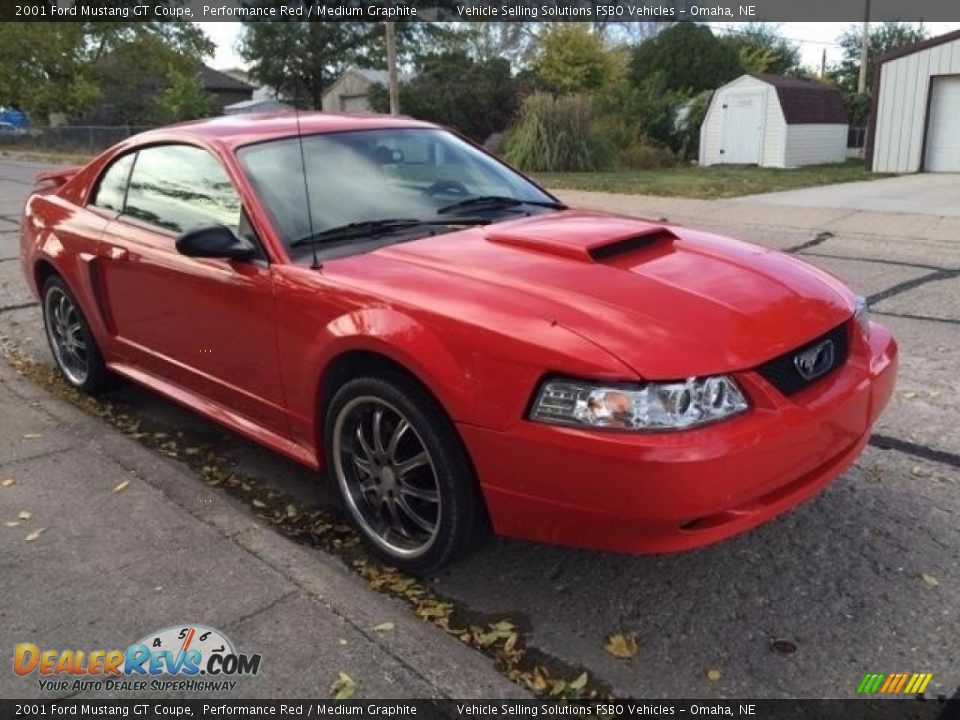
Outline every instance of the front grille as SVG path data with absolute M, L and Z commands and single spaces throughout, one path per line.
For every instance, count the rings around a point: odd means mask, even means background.
M 845 323 L 805 344 L 771 360 L 757 368 L 760 375 L 785 395 L 792 395 L 823 379 L 845 364 L 848 354 L 848 323 Z M 801 375 L 795 363 L 795 357 L 827 340 L 833 341 L 833 363 L 823 372 L 813 379 L 808 380 Z

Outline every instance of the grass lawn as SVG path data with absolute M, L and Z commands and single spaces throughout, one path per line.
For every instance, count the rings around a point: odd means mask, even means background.
M 846 182 L 874 180 L 888 175 L 867 172 L 861 160 L 850 160 L 845 163 L 812 166 L 790 169 L 748 167 L 742 166 L 684 166 L 654 170 L 565 173 L 535 173 L 535 178 L 544 186 L 549 188 L 711 199 L 731 197 Z

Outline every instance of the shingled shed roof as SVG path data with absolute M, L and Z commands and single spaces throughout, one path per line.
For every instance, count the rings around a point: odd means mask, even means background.
M 848 115 L 843 103 L 842 95 L 836 88 L 815 80 L 759 73 L 754 73 L 753 77 L 776 88 L 780 104 L 787 124 L 848 124 Z

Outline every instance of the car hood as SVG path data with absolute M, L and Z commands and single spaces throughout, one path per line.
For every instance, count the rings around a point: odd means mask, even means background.
M 623 216 L 583 211 L 564 211 L 431 237 L 382 249 L 376 255 L 443 273 L 450 283 L 437 282 L 435 273 L 427 285 L 437 289 L 436 307 L 461 283 L 483 283 L 490 286 L 489 304 L 501 301 L 560 324 L 603 347 L 647 379 L 672 379 L 752 368 L 835 327 L 852 316 L 853 294 L 835 278 L 787 255 L 723 237 Z

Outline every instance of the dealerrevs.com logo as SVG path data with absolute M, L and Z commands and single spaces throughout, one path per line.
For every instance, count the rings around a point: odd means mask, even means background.
M 218 630 L 202 625 L 193 624 L 167 628 L 150 634 L 123 650 L 74 650 L 43 649 L 32 643 L 17 643 L 14 652 L 14 672 L 20 676 L 38 675 L 39 689 L 53 691 L 222 691 L 236 689 L 236 676 L 255 675 L 260 671 L 261 654 L 239 654 L 229 639 Z

